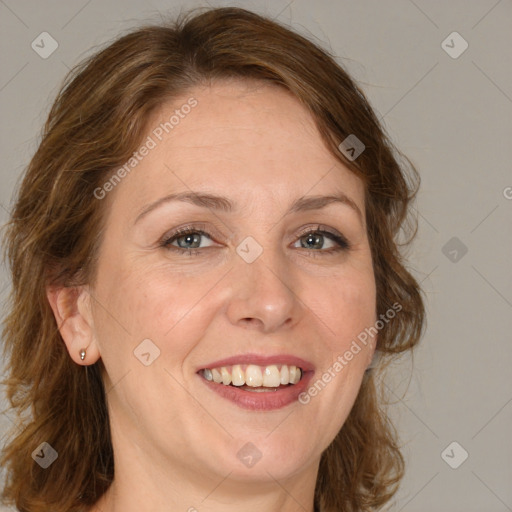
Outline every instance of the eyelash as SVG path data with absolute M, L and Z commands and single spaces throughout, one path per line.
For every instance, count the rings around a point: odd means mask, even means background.
M 164 248 L 175 252 L 179 254 L 190 256 L 199 256 L 204 249 L 185 249 L 170 245 L 175 240 L 190 234 L 198 234 L 204 236 L 213 240 L 209 233 L 202 229 L 202 226 L 187 226 L 177 230 L 162 240 L 159 245 Z M 316 229 L 309 228 L 300 234 L 298 239 L 311 234 L 319 234 L 327 237 L 339 245 L 327 250 L 313 250 L 307 252 L 312 252 L 311 256 L 316 257 L 322 255 L 328 255 L 342 251 L 350 251 L 351 245 L 343 235 L 339 235 L 326 229 L 319 224 Z

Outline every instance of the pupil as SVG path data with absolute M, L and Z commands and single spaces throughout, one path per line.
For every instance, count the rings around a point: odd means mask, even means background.
M 311 247 L 322 248 L 322 236 L 324 235 L 318 234 L 310 234 L 306 236 L 306 241 L 307 247 Z M 187 234 L 180 239 L 184 240 L 185 244 L 195 244 L 193 248 L 197 248 L 198 246 L 200 235 L 198 234 Z
M 323 235 L 315 234 L 311 234 L 307 235 L 307 242 L 306 242 L 309 247 L 316 247 L 321 248 L 322 245 L 321 240 L 321 236 Z
M 182 241 L 183 239 L 187 245 L 189 243 L 196 244 L 193 248 L 197 248 L 199 239 L 199 235 L 197 234 L 189 234 L 182 237 Z

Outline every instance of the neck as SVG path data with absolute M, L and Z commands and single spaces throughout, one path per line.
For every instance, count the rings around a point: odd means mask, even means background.
M 170 485 L 168 479 L 161 476 L 156 480 L 141 477 L 127 478 L 120 474 L 116 478 L 108 490 L 89 512 L 138 512 L 142 510 L 162 511 L 175 510 L 186 512 L 251 512 L 298 512 L 316 512 L 314 505 L 314 492 L 315 482 L 305 476 L 284 481 L 278 481 L 271 478 L 265 483 L 241 482 L 231 478 L 229 474 L 214 483 L 213 478 L 209 483 L 196 481 L 183 482 L 182 477 L 177 485 Z
M 137 433 L 120 427 L 120 424 L 113 422 L 113 439 L 115 478 L 110 487 L 89 512 L 139 512 L 144 509 L 159 512 L 173 510 L 187 512 L 259 512 L 314 512 L 314 495 L 320 459 L 304 459 L 299 468 L 291 474 L 280 472 L 279 459 L 270 464 L 267 458 L 248 470 L 235 463 L 229 465 L 226 460 L 218 460 L 218 467 L 211 461 L 206 464 L 192 455 L 188 458 L 166 453 L 144 438 L 137 437 Z

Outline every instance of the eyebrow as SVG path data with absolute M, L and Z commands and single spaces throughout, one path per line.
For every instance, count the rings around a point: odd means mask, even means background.
M 188 192 L 173 193 L 159 199 L 145 207 L 137 217 L 134 223 L 138 222 L 145 216 L 157 208 L 166 203 L 177 201 L 186 202 L 201 207 L 229 213 L 235 211 L 239 208 L 226 197 L 206 193 L 187 191 Z M 354 201 L 342 192 L 337 192 L 336 194 L 324 196 L 319 195 L 313 196 L 304 196 L 298 199 L 290 206 L 285 215 L 305 211 L 321 209 L 333 203 L 337 203 L 346 205 L 356 212 L 361 222 L 364 223 L 362 212 Z

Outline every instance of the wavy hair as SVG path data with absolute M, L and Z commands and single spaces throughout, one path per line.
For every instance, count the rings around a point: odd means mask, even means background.
M 38 148 L 24 173 L 5 235 L 5 256 L 11 272 L 12 289 L 3 326 L 3 341 L 8 373 L 4 382 L 11 408 L 17 413 L 17 424 L 2 452 L 2 463 L 7 468 L 2 500 L 24 512 L 83 512 L 94 504 L 114 480 L 114 463 L 101 360 L 85 368 L 74 363 L 68 355 L 46 295 L 48 285 L 73 286 L 93 282 L 105 213 L 105 202 L 94 199 L 94 191 L 134 153 L 144 137 L 149 117 L 160 105 L 189 91 L 192 87 L 226 79 L 246 79 L 269 82 L 288 90 L 309 110 L 329 151 L 364 182 L 367 225 L 377 291 L 376 316 L 383 315 L 397 302 L 402 309 L 380 329 L 376 349 L 388 359 L 415 346 L 422 334 L 425 312 L 419 284 L 407 270 L 400 249 L 415 237 L 417 224 L 406 243 L 397 241 L 402 231 L 411 227 L 410 204 L 419 189 L 420 177 L 411 162 L 395 148 L 361 90 L 329 52 L 294 31 L 270 19 L 240 8 L 216 8 L 185 13 L 172 22 L 143 26 L 125 34 L 75 67 L 67 76 L 50 110 Z M 379 508 L 395 494 L 405 469 L 396 432 L 382 406 L 375 371 L 366 372 L 356 402 L 340 431 L 322 455 L 315 490 L 315 508 L 323 512 L 366 512 Z M 43 470 L 30 458 L 33 450 L 47 440 L 59 453 L 59 463 Z M 353 162 L 338 149 L 339 143 L 353 133 L 366 145 L 364 152 Z

